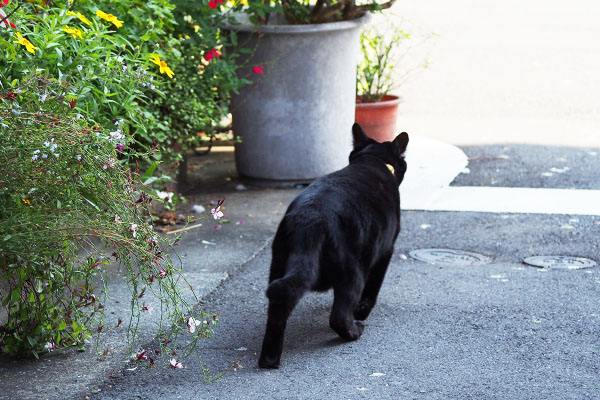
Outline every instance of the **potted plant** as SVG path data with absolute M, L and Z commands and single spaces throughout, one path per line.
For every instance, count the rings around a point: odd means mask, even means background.
M 397 68 L 407 61 L 406 57 L 411 47 L 408 43 L 412 38 L 410 34 L 400 29 L 390 23 L 388 29 L 382 30 L 372 26 L 362 31 L 360 38 L 361 59 L 357 66 L 355 122 L 361 125 L 368 136 L 380 142 L 393 140 L 396 135 L 396 124 L 399 104 L 402 100 L 399 96 L 389 93 L 399 87 L 418 70 L 427 67 L 427 61 L 423 64 L 406 68 Z
M 252 82 L 232 96 L 231 109 L 234 133 L 240 140 L 236 145 L 236 164 L 240 175 L 246 180 L 276 186 L 305 183 L 344 166 L 351 148 L 350 130 L 354 119 L 356 66 L 360 28 L 368 18 L 367 11 L 391 7 L 395 0 L 380 4 L 355 5 L 354 0 L 319 0 L 311 7 L 307 1 L 287 0 L 275 0 L 275 3 L 250 2 L 244 13 L 236 15 L 237 23 L 225 27 L 240 47 L 244 47 L 247 53 L 238 74 Z

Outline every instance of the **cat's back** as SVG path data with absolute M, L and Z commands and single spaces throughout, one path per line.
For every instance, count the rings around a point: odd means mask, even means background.
M 357 165 L 351 164 L 346 167 L 316 180 L 301 193 L 297 197 L 291 204 L 287 213 L 289 217 L 298 216 L 312 220 L 316 218 L 320 219 L 343 218 L 369 218 L 374 212 L 378 213 L 382 210 L 390 210 L 394 215 L 394 210 L 399 210 L 399 195 L 397 187 L 389 176 L 368 165 Z

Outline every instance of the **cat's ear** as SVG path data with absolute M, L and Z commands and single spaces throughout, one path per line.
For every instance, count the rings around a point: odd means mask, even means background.
M 352 128 L 353 140 L 353 147 L 355 150 L 364 147 L 369 141 L 369 139 L 365 133 L 362 128 L 358 123 L 354 123 Z
M 400 157 L 405 153 L 409 140 L 408 134 L 405 132 L 403 132 L 397 136 L 392 142 L 393 146 L 394 152 L 396 156 Z

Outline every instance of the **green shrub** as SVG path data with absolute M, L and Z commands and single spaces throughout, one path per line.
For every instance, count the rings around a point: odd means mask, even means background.
M 229 16 L 208 6 L 209 1 L 192 2 L 161 0 L 86 1 L 50 1 L 47 6 L 23 3 L 10 19 L 18 28 L 0 30 L 0 56 L 5 61 L 0 64 L 0 87 L 6 90 L 28 79 L 33 74 L 67 81 L 76 112 L 81 114 L 92 123 L 107 126 L 120 119 L 124 121 L 124 130 L 134 139 L 132 144 L 144 151 L 153 150 L 153 157 L 171 162 L 179 158 L 180 148 L 174 149 L 177 143 L 182 143 L 184 149 L 200 142 L 196 132 L 212 130 L 228 113 L 229 93 L 247 82 L 237 78 L 235 61 L 238 56 L 231 50 L 225 56 L 221 50 L 231 39 L 220 34 L 220 26 Z M 31 52 L 18 42 L 17 34 L 34 46 Z M 152 60 L 157 57 L 164 63 L 165 69 Z
M 0 281 L 0 299 L 9 319 L 0 329 L 0 349 L 12 355 L 35 354 L 47 348 L 77 345 L 92 334 L 103 330 L 103 305 L 106 288 L 95 288 L 94 283 L 103 282 L 103 266 L 117 263 L 124 272 L 123 278 L 131 290 L 130 339 L 135 339 L 136 321 L 147 311 L 142 298 L 146 291 L 153 291 L 160 300 L 165 318 L 160 335 L 177 335 L 183 332 L 181 322 L 191 317 L 199 320 L 206 317 L 200 312 L 192 312 L 192 307 L 183 300 L 177 282 L 183 278 L 165 251 L 172 243 L 157 234 L 146 221 L 148 205 L 152 198 L 140 181 L 140 173 L 129 169 L 114 143 L 125 139 L 119 132 L 119 122 L 111 128 L 92 127 L 74 117 L 66 94 L 71 89 L 63 83 L 41 78 L 31 80 L 9 92 L 0 92 L 0 138 L 3 144 L 0 148 Z M 194 335 L 195 339 L 211 334 L 209 325 L 202 325 Z

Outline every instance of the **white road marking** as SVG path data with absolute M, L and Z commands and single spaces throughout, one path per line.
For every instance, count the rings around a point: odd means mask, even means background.
M 434 140 L 411 135 L 407 159 L 408 169 L 401 187 L 402 209 L 407 210 L 488 212 L 493 213 L 522 213 L 588 215 L 600 215 L 600 190 L 562 189 L 495 187 L 461 187 L 449 186 L 453 179 L 466 167 L 468 162 L 465 154 L 457 147 Z

